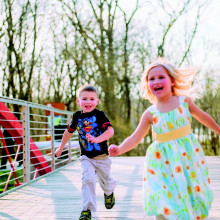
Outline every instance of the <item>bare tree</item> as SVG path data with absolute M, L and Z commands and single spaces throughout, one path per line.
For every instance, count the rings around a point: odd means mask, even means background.
M 92 57 L 96 68 L 96 73 L 99 73 L 99 77 L 97 77 L 96 84 L 100 86 L 102 91 L 101 95 L 103 96 L 104 103 L 104 107 L 108 114 L 114 119 L 115 115 L 112 111 L 111 105 L 115 106 L 114 105 L 115 99 L 115 88 L 114 81 L 116 77 L 116 74 L 114 69 L 116 57 L 114 46 L 114 26 L 115 18 L 117 7 L 117 1 L 109 1 L 105 0 L 99 1 L 94 1 L 88 0 L 90 7 L 88 11 L 92 14 L 91 17 L 87 16 L 86 20 L 80 12 L 79 6 L 77 1 L 72 0 L 70 4 L 64 1 L 63 0 L 61 4 L 66 16 L 67 16 L 73 27 L 79 33 Z
M 36 48 L 37 30 L 37 0 L 33 4 L 28 0 L 20 6 L 15 4 L 13 0 L 4 0 L 4 4 L 6 17 L 6 22 L 5 24 L 7 28 L 5 35 L 5 45 L 7 48 L 7 57 L 6 64 L 3 68 L 4 73 L 3 80 L 4 86 L 3 91 L 3 95 L 21 99 L 31 101 L 32 97 L 32 86 L 31 82 L 36 62 L 35 52 Z M 20 13 L 17 20 L 14 17 L 15 7 L 20 7 Z M 28 51 L 32 48 L 30 52 Z
M 131 21 L 138 9 L 138 3 L 139 1 L 137 0 L 136 2 L 136 6 L 131 15 L 128 19 L 127 17 L 127 13 L 119 6 L 118 7 L 122 13 L 124 18 L 125 30 L 125 34 L 123 42 L 124 49 L 123 50 L 123 60 L 122 64 L 124 71 L 123 76 L 121 82 L 121 90 L 123 91 L 122 96 L 124 98 L 125 102 L 125 122 L 126 120 L 128 124 L 130 123 L 131 113 L 131 101 L 130 80 L 129 71 L 130 61 L 129 59 L 130 55 L 128 47 L 129 33 L 129 29 Z
M 189 11 L 193 1 L 189 0 L 183 1 L 183 3 L 182 7 L 178 10 L 179 9 L 172 10 L 170 11 L 171 7 L 167 3 L 165 4 L 164 0 L 159 0 L 159 2 L 166 15 L 168 15 L 169 19 L 169 21 L 166 27 L 162 37 L 162 41 L 160 45 L 158 47 L 158 52 L 157 56 L 160 57 L 164 57 L 165 55 L 164 47 L 168 34 L 174 27 L 174 26 L 179 19 L 185 14 L 186 15 Z M 197 7 L 197 11 L 194 24 L 194 28 L 193 28 L 191 36 L 186 41 L 186 47 L 183 55 L 181 60 L 179 64 L 179 66 L 181 66 L 186 58 L 190 51 L 191 46 L 197 32 L 198 27 L 199 23 L 201 17 L 202 9 L 206 7 L 213 0 L 205 0 L 202 2 L 197 4 L 199 5 L 193 7 Z
M 5 33 L 4 34 L 3 28 L 5 21 L 1 21 L 0 28 L 0 43 L 1 41 L 2 36 L 3 37 Z
M 83 84 L 87 83 L 92 79 L 90 71 L 87 69 L 92 68 L 93 64 L 89 63 L 91 59 L 88 49 L 80 35 L 75 29 L 69 29 L 66 19 L 60 16 L 60 23 L 63 30 L 58 30 L 57 25 L 57 21 L 53 20 L 51 23 L 51 30 L 53 37 L 53 51 L 50 56 L 45 63 L 47 63 L 47 74 L 49 78 L 49 85 L 50 89 L 48 91 L 47 99 L 53 102 L 64 102 L 66 105 L 68 110 L 77 108 L 76 101 L 78 88 Z M 53 59 L 50 58 L 53 56 Z

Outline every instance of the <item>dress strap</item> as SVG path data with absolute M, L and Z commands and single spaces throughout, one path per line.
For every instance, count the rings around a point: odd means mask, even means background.
M 182 104 L 186 102 L 186 96 L 179 96 L 180 105 L 181 104 Z
M 191 124 L 189 124 L 185 126 L 177 129 L 170 132 L 169 132 L 158 134 L 154 132 L 153 131 L 153 136 L 157 142 L 162 143 L 178 139 L 190 134 L 191 132 L 192 134 L 191 128 Z
M 155 105 L 152 105 L 146 109 L 153 115 L 156 113 L 156 109 Z

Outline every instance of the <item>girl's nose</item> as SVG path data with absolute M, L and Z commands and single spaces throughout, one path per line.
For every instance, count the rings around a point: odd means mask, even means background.
M 159 80 L 156 79 L 154 82 L 155 85 L 159 84 Z

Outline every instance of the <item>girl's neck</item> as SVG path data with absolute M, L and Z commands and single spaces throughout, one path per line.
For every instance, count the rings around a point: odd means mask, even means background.
M 161 103 L 165 103 L 169 102 L 173 99 L 174 95 L 171 93 L 170 93 L 165 96 L 161 98 L 158 98 L 156 102 L 156 104 Z
M 171 95 L 172 96 L 165 97 L 162 99 L 157 100 L 156 104 L 155 102 L 156 107 L 161 113 L 165 113 L 170 111 L 178 107 L 180 103 L 179 100 L 179 96 L 175 96 Z

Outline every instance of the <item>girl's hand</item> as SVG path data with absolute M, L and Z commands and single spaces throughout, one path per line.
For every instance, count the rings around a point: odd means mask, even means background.
M 55 155 L 58 157 L 60 157 L 60 156 L 62 152 L 63 151 L 59 148 L 55 151 Z
M 111 156 L 118 156 L 119 154 L 119 147 L 117 145 L 111 144 L 113 145 L 110 145 L 108 149 L 110 157 Z
M 87 141 L 91 143 L 98 143 L 96 138 L 89 133 L 87 133 L 86 136 Z

